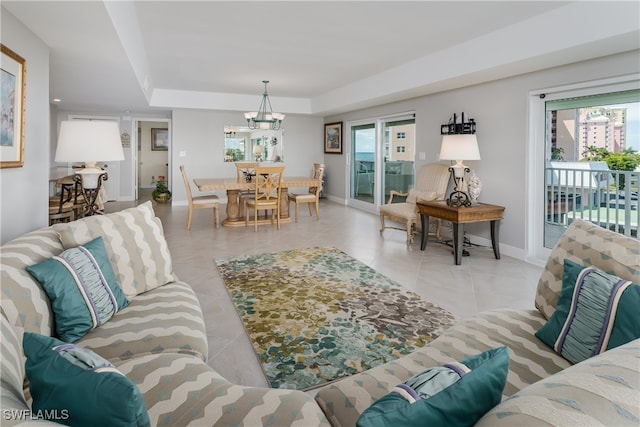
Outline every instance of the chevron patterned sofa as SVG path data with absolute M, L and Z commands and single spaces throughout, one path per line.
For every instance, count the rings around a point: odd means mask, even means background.
M 484 312 L 458 322 L 425 347 L 404 357 L 326 386 L 317 393 L 316 399 L 334 427 L 350 427 L 356 425 L 359 416 L 378 399 L 390 392 L 392 388 L 426 369 L 459 360 L 495 347 L 508 346 L 510 355 L 509 369 L 502 402 L 487 413 L 475 425 L 484 427 L 539 426 L 640 426 L 640 340 L 636 339 L 574 365 L 547 346 L 534 335 L 555 312 L 563 281 L 563 263 L 566 258 L 585 265 L 590 265 L 640 285 L 640 242 L 606 230 L 586 221 L 576 220 L 569 227 L 551 253 L 538 284 L 535 305 L 537 309 L 525 310 L 504 309 Z M 640 330 L 640 308 L 636 307 L 634 324 L 636 336 Z M 380 421 L 377 425 L 389 425 Z
M 54 424 L 47 421 L 33 419 L 39 416 L 63 416 L 52 411 L 48 414 L 31 410 L 32 399 L 27 385 L 22 340 L 25 331 L 47 336 L 56 336 L 55 315 L 50 300 L 39 283 L 24 268 L 58 255 L 65 249 L 84 244 L 102 235 L 116 277 L 130 303 L 105 323 L 90 331 L 75 343 L 91 350 L 106 359 L 135 384 L 141 392 L 151 426 L 233 426 L 318 426 L 329 425 L 320 408 L 308 394 L 296 391 L 246 387 L 231 384 L 207 365 L 207 336 L 199 303 L 191 287 L 174 276 L 170 256 L 160 222 L 149 203 L 109 215 L 88 217 L 68 224 L 59 224 L 28 233 L 3 245 L 0 250 L 1 322 L 1 377 L 0 424 L 4 426 L 27 424 Z
M 0 416 L 2 425 L 54 425 L 49 421 L 33 420 L 32 402 L 25 371 L 25 357 L 22 350 L 23 333 L 28 332 L 49 336 L 56 335 L 55 315 L 46 293 L 25 268 L 59 254 L 67 248 L 82 245 L 102 235 L 117 278 L 130 303 L 105 323 L 89 332 L 76 343 L 106 358 L 139 388 L 152 426 L 330 426 L 354 426 L 361 413 L 395 386 L 427 368 L 462 359 L 493 347 L 508 345 L 510 355 L 509 370 L 503 400 L 478 422 L 477 426 L 550 425 L 566 426 L 589 425 L 639 425 L 640 421 L 640 339 L 573 365 L 533 336 L 555 311 L 562 283 L 563 260 L 567 258 L 591 264 L 635 283 L 640 283 L 640 246 L 638 241 L 602 229 L 585 221 L 574 221 L 553 251 L 539 282 L 535 303 L 537 310 L 493 310 L 460 321 L 427 346 L 409 355 L 363 373 L 328 385 L 319 390 L 314 400 L 309 394 L 297 391 L 247 387 L 231 384 L 207 365 L 207 337 L 199 304 L 190 286 L 178 280 L 172 272 L 171 259 L 159 220 L 148 203 L 113 214 L 91 217 L 30 232 L 0 247 L 1 333 L 1 374 Z

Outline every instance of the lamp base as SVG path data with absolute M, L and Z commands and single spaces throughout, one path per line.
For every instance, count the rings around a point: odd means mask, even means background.
M 102 184 L 103 181 L 108 179 L 108 174 L 99 168 L 97 174 L 95 170 L 82 169 L 76 173 L 74 178 L 76 181 L 81 183 L 82 193 L 84 197 L 85 204 L 83 216 L 101 215 L 105 212 L 98 206 L 97 201 Z M 86 180 L 87 181 L 90 188 L 84 186 Z M 94 179 L 91 178 L 95 178 L 95 185 L 94 183 Z
M 446 201 L 447 205 L 453 207 L 467 207 L 472 205 L 472 203 L 469 196 L 466 192 L 454 190 L 449 196 L 449 197 Z

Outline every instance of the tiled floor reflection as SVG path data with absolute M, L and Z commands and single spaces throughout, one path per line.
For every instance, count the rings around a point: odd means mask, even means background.
M 432 239 L 424 252 L 419 250 L 419 238 L 408 248 L 405 243 L 406 233 L 395 230 L 386 230 L 382 238 L 379 233 L 379 218 L 375 215 L 323 200 L 320 221 L 307 216 L 307 210 L 303 209 L 298 223 L 283 224 L 278 232 L 275 226 L 260 226 L 257 233 L 252 228 L 214 228 L 212 214 L 205 210 L 195 210 L 190 233 L 186 229 L 187 207 L 153 203 L 157 215 L 161 218 L 172 255 L 174 271 L 179 278 L 191 284 L 197 292 L 204 313 L 209 339 L 209 364 L 228 380 L 241 385 L 267 386 L 260 367 L 216 268 L 215 259 L 250 254 L 316 246 L 334 246 L 460 317 L 466 317 L 483 310 L 506 307 L 513 308 L 533 308 L 534 291 L 542 268 L 503 255 L 502 260 L 495 260 L 491 248 L 473 247 L 469 249 L 471 256 L 462 258 L 462 265 L 455 266 L 451 248 Z M 105 211 L 110 212 L 133 206 L 134 202 L 108 202 Z M 225 209 L 221 206 L 221 218 L 225 218 Z

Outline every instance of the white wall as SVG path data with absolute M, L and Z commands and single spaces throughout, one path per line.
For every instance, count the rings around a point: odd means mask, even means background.
M 505 217 L 500 228 L 500 243 L 524 250 L 525 246 L 526 174 L 527 167 L 528 107 L 528 92 L 532 90 L 640 72 L 639 51 L 620 54 L 478 85 L 325 118 L 326 123 L 341 121 L 345 122 L 343 133 L 348 133 L 347 121 L 387 115 L 412 110 L 416 112 L 416 152 L 426 153 L 426 162 L 417 161 L 417 169 L 424 163 L 437 161 L 441 142 L 440 125 L 446 123 L 452 114 L 464 112 L 467 117 L 476 119 L 478 140 L 482 160 L 464 163 L 475 169 L 483 184 L 480 201 L 505 206 Z M 346 199 L 346 154 L 340 155 L 326 155 L 325 163 L 332 172 L 324 190 L 332 199 Z M 473 234 L 489 238 L 488 226 L 482 224 L 472 224 L 465 228 Z
M 224 125 L 240 127 L 244 120 L 241 112 L 225 112 L 205 110 L 179 109 L 172 112 L 172 148 L 170 153 L 172 173 L 172 205 L 186 205 L 186 192 L 180 176 L 179 165 L 184 164 L 190 183 L 195 178 L 227 178 L 237 176 L 234 163 L 224 162 Z M 283 125 L 283 142 L 285 174 L 291 176 L 307 176 L 311 174 L 313 162 L 322 162 L 324 157 L 323 138 L 323 118 L 287 115 Z M 222 191 L 220 195 L 226 198 L 226 193 Z
M 10 168 L 0 169 L 0 244 L 27 232 L 48 225 L 48 218 L 50 135 L 49 80 L 49 52 L 48 47 L 3 7 L 1 13 L 0 39 L 2 43 L 24 58 L 26 62 L 25 116 L 24 139 L 24 166 L 20 168 Z

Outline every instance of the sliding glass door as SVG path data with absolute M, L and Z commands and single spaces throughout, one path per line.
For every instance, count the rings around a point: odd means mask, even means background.
M 374 212 L 388 200 L 391 191 L 405 193 L 413 186 L 414 180 L 415 140 L 415 120 L 412 114 L 408 115 L 374 119 L 348 124 L 348 134 L 350 139 L 349 188 L 349 205 Z
M 578 97 L 563 98 L 545 101 L 546 123 L 544 185 L 545 189 L 544 238 L 544 247 L 552 249 L 568 225 L 576 218 L 590 221 L 601 226 L 637 238 L 637 227 L 640 219 L 638 197 L 638 165 L 640 161 L 637 156 L 640 138 L 640 90 L 633 90 Z

